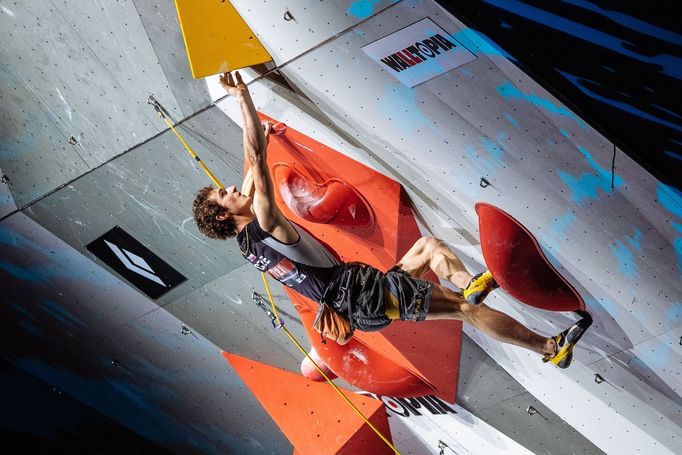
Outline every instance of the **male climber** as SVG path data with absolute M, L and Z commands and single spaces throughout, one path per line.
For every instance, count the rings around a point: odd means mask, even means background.
M 442 241 L 429 237 L 420 238 L 390 271 L 384 272 L 365 264 L 339 262 L 332 253 L 306 231 L 285 217 L 276 204 L 273 182 L 267 165 L 267 146 L 272 127 L 261 123 L 247 88 L 237 71 L 234 75 L 227 73 L 220 77 L 220 83 L 230 95 L 236 99 L 243 117 L 243 138 L 245 159 L 249 166 L 241 191 L 237 191 L 235 186 L 223 189 L 205 187 L 198 191 L 193 206 L 193 214 L 199 230 L 209 237 L 217 239 L 236 237 L 242 255 L 260 271 L 266 271 L 283 284 L 318 303 L 320 308 L 331 307 L 332 316 L 341 318 L 351 329 L 350 334 L 340 335 L 332 330 L 316 327 L 320 332 L 342 344 L 347 343 L 354 329 L 368 331 L 378 330 L 390 324 L 392 320 L 419 321 L 438 319 L 454 319 L 469 323 L 495 339 L 521 346 L 543 355 L 543 359 L 565 369 L 571 363 L 573 346 L 590 324 L 583 319 L 555 337 L 544 337 L 528 329 L 509 316 L 493 309 L 482 303 L 488 293 L 497 286 L 489 271 L 472 277 L 457 257 Z M 461 289 L 460 293 L 421 278 L 429 269 Z

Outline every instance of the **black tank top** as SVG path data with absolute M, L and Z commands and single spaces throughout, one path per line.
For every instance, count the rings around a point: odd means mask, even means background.
M 245 258 L 259 270 L 268 273 L 276 280 L 303 295 L 317 302 L 322 300 L 325 290 L 336 274 L 341 263 L 334 257 L 330 251 L 301 227 L 292 222 L 291 223 L 299 235 L 299 240 L 292 244 L 286 244 L 278 241 L 260 227 L 258 222 L 255 218 L 238 234 L 237 239 L 241 251 Z

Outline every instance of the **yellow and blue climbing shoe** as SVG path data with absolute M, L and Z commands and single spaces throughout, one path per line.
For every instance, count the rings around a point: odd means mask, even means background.
M 487 295 L 493 290 L 499 287 L 492 276 L 491 271 L 487 270 L 486 271 L 478 274 L 472 277 L 466 288 L 462 290 L 463 295 L 469 304 L 473 305 L 477 305 L 483 302 Z
M 550 362 L 560 368 L 564 369 L 569 367 L 572 361 L 573 353 L 573 348 L 575 345 L 591 325 L 592 321 L 591 319 L 583 318 L 573 325 L 553 338 L 555 340 L 557 348 L 557 353 L 552 357 L 547 355 L 543 358 L 543 362 Z

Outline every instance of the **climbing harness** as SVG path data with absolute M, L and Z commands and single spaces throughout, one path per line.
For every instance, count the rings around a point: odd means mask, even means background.
M 346 395 L 325 373 L 315 361 L 311 357 L 286 327 L 280 317 L 266 277 L 264 272 L 261 272 L 263 282 L 272 310 L 268 309 L 263 302 L 263 297 L 255 291 L 252 296 L 258 306 L 265 310 L 273 325 L 273 328 L 282 330 L 305 356 L 326 381 L 380 438 L 385 443 L 398 455 L 401 454 L 395 447 L 369 420 Z M 198 163 L 208 176 L 219 189 L 225 188 L 182 137 L 178 132 L 169 119 L 170 115 L 151 94 L 148 99 L 148 104 L 152 105 L 156 111 L 179 140 L 193 159 Z

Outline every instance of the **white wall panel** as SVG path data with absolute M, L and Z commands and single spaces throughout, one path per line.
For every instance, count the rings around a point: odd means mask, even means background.
M 291 0 L 231 0 L 231 2 L 267 50 L 277 64 L 282 64 L 298 56 L 337 34 L 381 11 L 400 0 L 339 0 L 325 1 Z M 291 14 L 292 20 L 285 20 L 284 16 L 287 11 Z
M 495 342 L 470 328 L 471 335 L 507 370 L 545 404 L 608 453 L 627 448 L 644 451 L 657 446 L 680 451 L 662 432 L 630 428 L 628 422 L 656 421 L 660 414 L 652 408 L 637 408 L 640 393 L 635 390 L 604 396 L 587 391 L 575 375 L 580 374 L 591 380 L 598 363 L 680 326 L 679 303 L 682 299 L 680 284 L 682 253 L 677 246 L 682 238 L 682 206 L 679 195 L 662 185 L 565 106 L 506 59 L 503 53 L 429 1 L 401 2 L 281 67 L 282 73 L 307 96 L 349 137 L 353 138 L 406 187 L 431 228 L 457 247 L 466 250 L 464 238 L 477 239 L 477 218 L 472 206 L 479 201 L 487 201 L 509 212 L 534 234 L 555 266 L 579 290 L 596 321 L 576 350 L 574 366 L 566 372 L 541 363 L 538 355 Z M 361 47 L 424 17 L 429 17 L 472 50 L 478 59 L 409 90 L 363 53 Z M 542 334 L 554 334 L 570 325 L 576 317 L 526 307 L 499 292 L 490 304 L 507 312 Z M 666 414 L 668 432 L 680 428 L 680 421 Z M 608 404 L 617 397 L 624 406 L 617 412 Z M 646 371 L 629 371 L 637 378 L 646 381 Z M 478 185 L 481 176 L 492 182 L 486 189 Z M 679 375 L 679 361 L 666 366 Z

